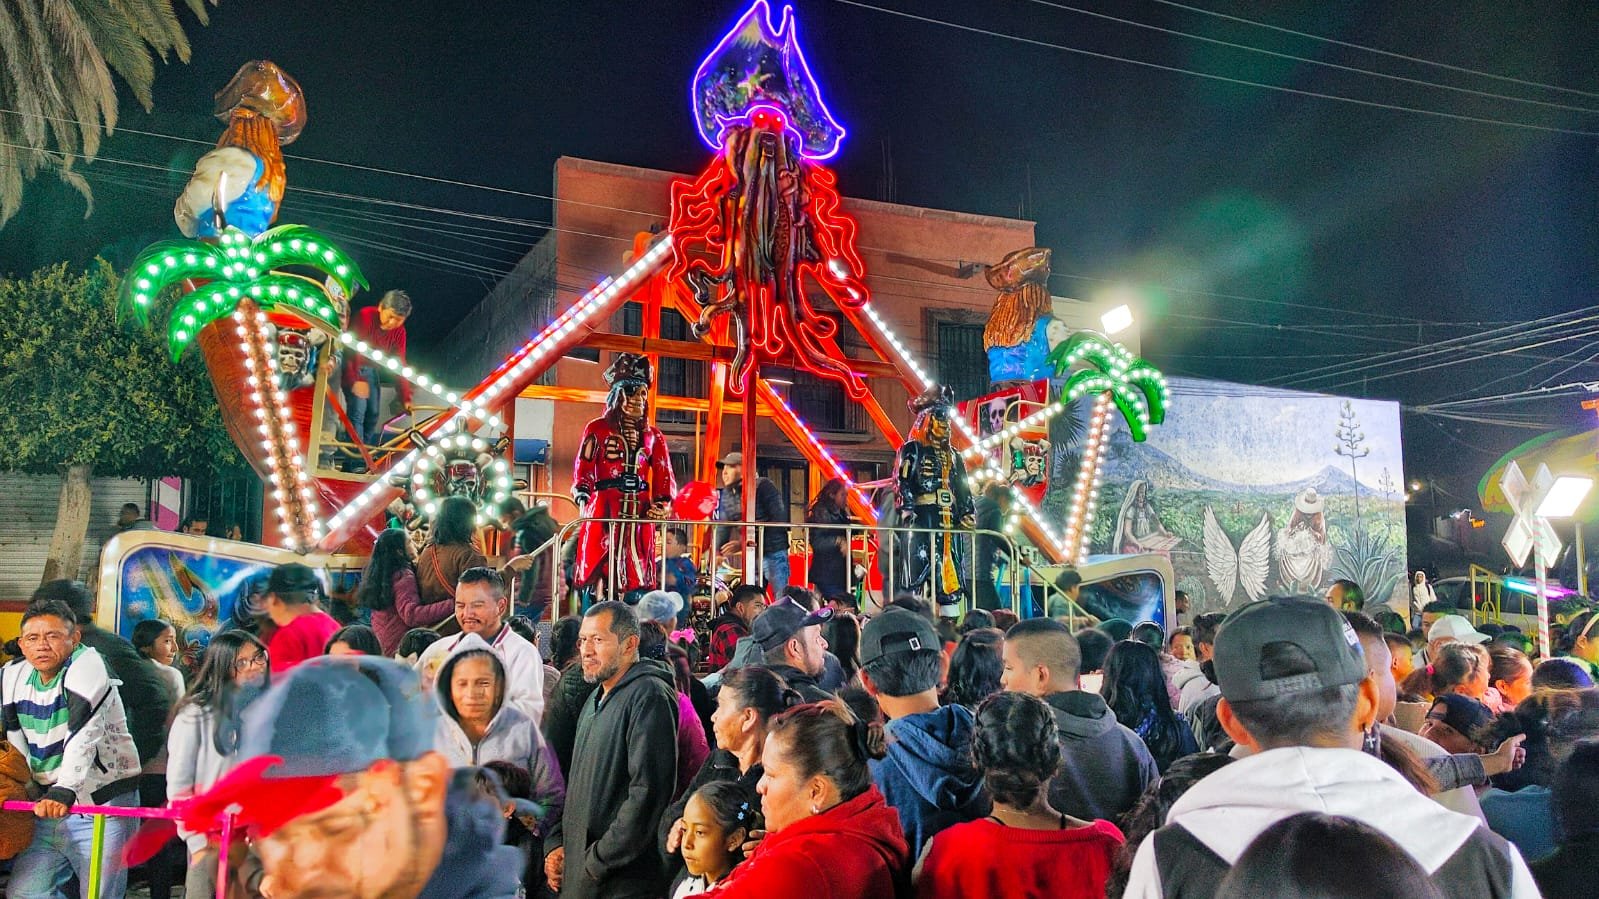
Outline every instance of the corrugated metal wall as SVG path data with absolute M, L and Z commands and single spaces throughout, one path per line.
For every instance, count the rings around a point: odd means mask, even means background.
M 0 601 L 25 601 L 39 584 L 54 527 L 61 480 L 57 477 L 0 472 Z M 122 504 L 132 502 L 146 508 L 148 484 L 142 480 L 98 478 L 92 482 L 92 513 L 86 538 L 80 578 L 86 580 L 98 558 L 101 545 L 115 530 L 115 520 Z

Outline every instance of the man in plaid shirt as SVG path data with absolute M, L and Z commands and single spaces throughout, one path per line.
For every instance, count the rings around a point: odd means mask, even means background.
M 752 624 L 766 607 L 766 594 L 760 587 L 752 584 L 743 584 L 734 588 L 726 611 L 712 623 L 712 633 L 708 657 L 708 663 L 712 669 L 719 670 L 727 666 L 733 658 L 738 641 L 749 635 Z

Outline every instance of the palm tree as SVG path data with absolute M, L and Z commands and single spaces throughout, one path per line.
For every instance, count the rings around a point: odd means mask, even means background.
M 1118 408 L 1134 441 L 1146 440 L 1148 428 L 1163 421 L 1168 397 L 1165 378 L 1154 366 L 1098 332 L 1077 331 L 1052 350 L 1047 358 L 1053 364 L 1055 376 L 1065 378 L 1051 410 L 1064 408 L 1087 394 L 1099 395 L 1096 407 L 1107 398 Z M 1106 445 L 1103 436 L 1085 449 L 1083 465 L 1073 491 L 1064 544 L 1070 552 L 1084 558 L 1088 554 L 1098 488 L 1097 483 Z
M 301 317 L 320 322 L 335 333 L 343 327 L 338 304 L 322 281 L 274 269 L 287 266 L 311 267 L 333 282 L 344 297 L 352 296 L 353 288 L 367 285 L 356 263 L 319 233 L 301 225 L 283 225 L 252 238 L 237 229 L 227 229 L 217 243 L 186 239 L 163 240 L 146 248 L 134 262 L 123 286 L 123 307 L 147 325 L 152 306 L 165 290 L 181 283 L 185 288 L 168 317 L 168 346 L 176 360 L 207 325 L 232 313 L 242 299 L 249 299 L 264 310 L 284 305 Z M 194 287 L 189 279 L 211 279 Z
M 152 109 L 153 53 L 165 61 L 170 54 L 187 63 L 190 53 L 189 43 L 171 0 L 56 0 L 17 0 L 0 11 L 0 226 L 19 210 L 25 183 L 43 170 L 54 170 L 61 179 L 78 190 L 93 209 L 89 185 L 73 167 L 79 159 L 92 160 L 98 151 L 102 134 L 111 134 L 117 122 L 118 101 L 112 73 L 120 77 L 146 111 Z M 208 21 L 205 0 L 184 0 L 184 5 L 205 25 Z
M 1047 359 L 1053 364 L 1057 378 L 1070 374 L 1060 390 L 1058 400 L 1063 406 L 1087 394 L 1108 394 L 1121 413 L 1134 441 L 1146 440 L 1148 428 L 1163 421 L 1168 398 L 1166 379 L 1154 366 L 1098 333 L 1086 330 L 1077 332 L 1053 349 Z M 1072 373 L 1071 368 L 1081 362 L 1087 366 Z

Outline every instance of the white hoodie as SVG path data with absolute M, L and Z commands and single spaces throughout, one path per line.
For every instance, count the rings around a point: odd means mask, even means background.
M 1482 825 L 1481 820 L 1446 809 L 1420 795 L 1404 778 L 1383 762 L 1357 750 L 1295 747 L 1272 750 L 1236 761 L 1201 780 L 1174 803 L 1166 823 L 1178 825 L 1231 865 L 1261 832 L 1283 818 L 1306 811 L 1353 818 L 1380 830 L 1404 848 L 1428 873 L 1438 871 Z M 1152 836 L 1138 848 L 1125 897 L 1161 899 L 1163 892 Z M 1536 899 L 1540 894 L 1524 861 L 1513 845 L 1505 844 L 1510 857 L 1512 897 Z

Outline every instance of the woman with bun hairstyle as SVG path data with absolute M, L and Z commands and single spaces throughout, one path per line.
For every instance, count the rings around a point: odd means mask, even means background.
M 1060 766 L 1061 754 L 1054 713 L 1044 701 L 1025 693 L 999 692 L 978 707 L 972 752 L 993 800 L 993 814 L 981 819 L 951 826 L 933 837 L 915 873 L 917 899 L 981 896 L 1102 898 L 1116 853 L 1125 840 L 1120 830 L 1109 821 L 1082 822 L 1057 810 L 1049 804 L 1049 782 Z
M 910 858 L 899 817 L 873 783 L 867 761 L 882 757 L 881 744 L 842 702 L 836 700 L 799 705 L 771 719 L 762 754 L 764 773 L 757 786 L 767 833 L 747 859 L 706 895 L 720 899 L 882 899 L 908 896 Z

